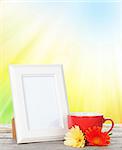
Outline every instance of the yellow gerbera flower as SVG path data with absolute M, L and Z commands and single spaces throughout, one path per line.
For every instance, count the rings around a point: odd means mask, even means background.
M 69 130 L 68 134 L 67 132 L 64 138 L 65 139 L 64 144 L 65 145 L 74 147 L 78 147 L 78 148 L 82 147 L 82 149 L 85 145 L 85 137 L 83 133 L 80 129 L 79 126 L 74 126 L 76 127 L 73 127 L 70 129 Z

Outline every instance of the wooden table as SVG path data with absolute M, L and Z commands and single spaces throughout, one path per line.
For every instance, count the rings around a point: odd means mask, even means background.
M 35 143 L 25 144 L 21 144 L 17 145 L 16 143 L 17 142 L 12 139 L 11 128 L 11 126 L 9 125 L 0 125 L 0 150 L 80 150 L 77 148 L 75 148 L 64 146 L 63 141 L 46 142 Z M 86 150 L 122 150 L 122 127 L 115 127 L 112 132 L 111 140 L 111 144 L 109 146 L 99 147 L 87 146 L 84 148 L 81 149 Z

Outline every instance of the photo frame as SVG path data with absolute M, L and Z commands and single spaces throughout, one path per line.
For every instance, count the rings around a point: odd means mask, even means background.
M 16 129 L 17 139 L 17 143 L 24 143 L 44 141 L 63 140 L 65 134 L 68 128 L 67 125 L 67 116 L 69 112 L 68 108 L 66 92 L 63 71 L 63 66 L 61 65 L 10 65 L 9 68 L 11 87 L 12 91 L 13 103 L 15 123 Z

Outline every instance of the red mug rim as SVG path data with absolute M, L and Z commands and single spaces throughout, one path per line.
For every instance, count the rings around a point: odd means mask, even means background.
M 103 117 L 103 114 L 95 112 L 71 112 L 71 114 L 70 112 L 68 116 L 79 117 Z

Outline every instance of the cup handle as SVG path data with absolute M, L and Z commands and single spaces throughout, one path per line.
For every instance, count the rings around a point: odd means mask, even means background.
M 104 123 L 107 121 L 111 121 L 112 125 L 111 127 L 107 132 L 107 133 L 111 132 L 112 128 L 113 130 L 114 124 L 114 123 L 112 119 L 107 119 L 109 118 L 103 120 L 103 124 Z

